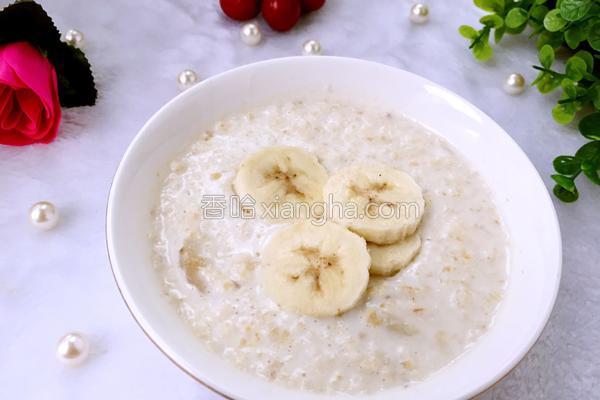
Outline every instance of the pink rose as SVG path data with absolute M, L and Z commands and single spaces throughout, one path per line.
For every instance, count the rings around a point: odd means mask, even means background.
M 0 47 L 0 144 L 21 146 L 39 142 L 48 143 L 55 139 L 61 117 L 61 110 L 58 94 L 56 73 L 52 64 L 35 48 L 26 42 L 14 42 Z

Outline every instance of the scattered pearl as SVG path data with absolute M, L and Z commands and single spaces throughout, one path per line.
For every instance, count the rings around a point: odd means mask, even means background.
M 34 204 L 30 209 L 30 223 L 37 228 L 44 230 L 48 230 L 54 228 L 57 224 L 59 220 L 59 213 L 55 206 L 51 203 L 47 201 L 42 201 Z
M 261 42 L 262 38 L 262 34 L 259 27 L 256 23 L 251 22 L 251 23 L 244 24 L 240 32 L 241 39 L 244 44 L 251 46 L 256 46 Z
M 525 90 L 526 85 L 524 77 L 518 73 L 511 73 L 504 82 L 503 87 L 506 93 L 513 95 L 517 95 L 521 93 Z
M 183 70 L 178 76 L 178 79 L 177 79 L 179 87 L 181 90 L 185 90 L 191 87 L 197 83 L 198 79 L 196 72 L 192 70 L 186 69 L 187 70 Z
M 84 361 L 89 356 L 89 344 L 86 338 L 82 335 L 78 333 L 68 333 L 59 340 L 56 352 L 57 358 L 62 362 L 68 365 L 77 365 Z
M 83 45 L 83 40 L 84 38 L 82 33 L 78 30 L 74 29 L 70 29 L 65 33 L 64 38 L 65 42 L 70 45 L 79 48 Z
M 429 8 L 425 5 L 420 3 L 416 3 L 411 7 L 410 14 L 410 20 L 415 23 L 420 24 L 427 22 L 429 18 Z
M 321 54 L 322 50 L 321 46 L 319 42 L 315 40 L 307 40 L 303 45 L 303 55 L 317 55 Z

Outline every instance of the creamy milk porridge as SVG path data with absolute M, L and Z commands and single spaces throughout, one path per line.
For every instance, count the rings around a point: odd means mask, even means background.
M 186 154 L 174 161 L 165 179 L 156 213 L 154 240 L 156 268 L 179 312 L 206 346 L 239 368 L 286 386 L 319 392 L 367 393 L 420 380 L 448 364 L 466 350 L 491 325 L 507 281 L 507 238 L 489 192 L 479 176 L 448 143 L 422 126 L 398 114 L 325 95 L 274 104 L 225 119 L 201 134 Z M 252 217 L 245 204 L 232 206 L 233 184 L 240 163 L 250 154 L 274 145 L 299 147 L 315 155 L 330 175 L 352 164 L 375 161 L 408 173 L 422 189 L 425 211 L 417 233 L 421 239 L 420 250 L 410 265 L 389 277 L 370 276 L 365 294 L 352 308 L 338 316 L 316 317 L 299 314 L 280 307 L 266 293 L 261 284 L 261 252 L 271 236 L 287 224 Z M 235 212 L 243 209 L 241 215 L 231 215 L 230 207 Z

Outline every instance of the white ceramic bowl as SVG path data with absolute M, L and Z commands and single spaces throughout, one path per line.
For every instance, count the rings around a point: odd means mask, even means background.
M 424 381 L 405 388 L 399 387 L 379 392 L 367 397 L 380 400 L 455 399 L 471 397 L 492 385 L 517 364 L 538 338 L 551 312 L 559 286 L 561 267 L 561 238 L 554 208 L 542 180 L 522 150 L 491 118 L 457 95 L 419 76 L 387 66 L 361 60 L 332 57 L 293 57 L 262 62 L 241 67 L 206 80 L 178 96 L 158 111 L 142 128 L 129 147 L 115 175 L 109 198 L 107 216 L 107 244 L 114 275 L 125 301 L 139 324 L 153 342 L 177 365 L 201 382 L 226 396 L 237 399 L 294 399 L 349 398 L 345 395 L 324 396 L 286 389 L 236 370 L 218 356 L 206 351 L 163 294 L 159 281 L 152 267 L 150 242 L 151 208 L 156 204 L 160 181 L 156 173 L 166 170 L 168 163 L 185 149 L 202 129 L 206 129 L 219 118 L 257 104 L 262 104 L 313 88 L 328 88 L 336 93 L 385 104 L 423 123 L 454 144 L 478 170 L 490 187 L 510 237 L 510 276 L 508 288 L 492 328 L 460 358 Z

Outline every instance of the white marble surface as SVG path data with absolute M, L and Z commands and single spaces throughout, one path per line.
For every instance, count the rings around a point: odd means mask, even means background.
M 475 23 L 479 13 L 468 0 L 452 1 L 430 0 L 431 22 L 422 26 L 411 25 L 407 17 L 410 0 L 329 0 L 323 10 L 305 19 L 289 34 L 274 34 L 263 25 L 266 39 L 258 48 L 248 48 L 239 41 L 239 25 L 222 17 L 215 0 L 156 0 L 102 1 L 48 0 L 42 2 L 61 30 L 77 27 L 85 33 L 88 55 L 95 71 L 100 94 L 97 107 L 65 111 L 58 140 L 50 145 L 0 149 L 0 399 L 103 399 L 107 398 L 184 399 L 219 399 L 176 368 L 148 341 L 130 316 L 116 288 L 108 264 L 104 241 L 104 211 L 111 178 L 123 151 L 146 119 L 177 93 L 175 78 L 179 71 L 190 66 L 206 77 L 252 61 L 299 54 L 303 42 L 311 37 L 320 40 L 327 54 L 365 58 L 413 71 L 461 94 L 497 120 L 517 141 L 533 161 L 550 188 L 551 159 L 560 153 L 572 154 L 583 141 L 572 128 L 560 128 L 551 120 L 550 111 L 554 96 L 543 97 L 530 88 L 520 97 L 509 97 L 500 88 L 505 75 L 520 70 L 530 82 L 535 74 L 529 66 L 537 59 L 532 44 L 521 38 L 509 38 L 496 48 L 496 57 L 487 64 L 475 63 L 456 29 L 462 23 Z M 487 399 L 596 399 L 600 388 L 600 251 L 599 189 L 582 183 L 580 201 L 569 206 L 555 201 L 563 233 L 564 269 L 560 293 L 550 323 L 534 349 L 508 377 L 481 398 Z M 79 368 L 66 368 L 53 357 L 57 339 L 72 329 L 84 332 L 91 337 L 92 356 Z M 37 232 L 28 224 L 27 213 L 30 204 L 41 199 L 53 200 L 64 216 L 55 231 Z

